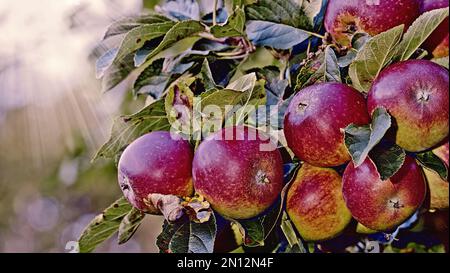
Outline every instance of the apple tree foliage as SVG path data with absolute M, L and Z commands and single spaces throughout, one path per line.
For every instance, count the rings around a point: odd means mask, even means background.
M 284 112 L 294 94 L 304 87 L 321 82 L 345 82 L 366 95 L 372 82 L 384 67 L 394 62 L 427 56 L 419 46 L 448 15 L 448 9 L 440 9 L 425 13 L 404 34 L 402 25 L 372 37 L 364 33 L 355 33 L 351 49 L 340 47 L 333 43 L 322 27 L 326 0 L 226 0 L 213 11 L 206 11 L 194 0 L 172 0 L 141 16 L 121 19 L 109 26 L 104 36 L 104 42 L 113 39 L 118 43 L 104 43 L 111 45 L 96 62 L 96 76 L 101 79 L 104 93 L 126 81 L 135 97 L 146 97 L 150 103 L 135 114 L 118 117 L 114 123 L 110 137 L 93 158 L 118 159 L 125 147 L 138 137 L 151 131 L 169 130 L 173 117 L 169 114 L 175 86 L 184 90 L 190 101 L 196 97 L 204 105 L 257 105 L 276 106 L 277 111 L 270 111 L 267 115 L 274 115 L 280 121 L 277 130 L 282 130 Z M 296 232 L 284 211 L 286 192 L 301 163 L 290 152 L 282 138 L 278 146 L 292 157 L 285 165 L 285 186 L 278 201 L 264 215 L 247 220 L 224 219 L 196 196 L 182 209 L 188 212 L 174 222 L 166 219 L 156 243 L 162 253 L 213 252 L 216 236 L 224 222 L 232 227 L 239 248 L 236 252 L 253 248 L 258 251 L 289 252 L 311 252 L 318 249 L 314 244 L 305 244 Z M 383 180 L 395 174 L 403 164 L 406 152 L 396 145 L 385 141 L 384 137 L 391 126 L 391 117 L 384 108 L 378 108 L 373 114 L 371 123 L 363 126 L 350 125 L 344 129 L 345 143 L 356 167 L 371 155 Z M 88 252 L 116 233 L 119 244 L 126 243 L 138 229 L 145 215 L 133 208 L 122 196 L 91 221 L 79 238 L 79 252 Z M 447 178 L 448 169 L 432 151 L 415 155 L 421 165 Z M 448 58 L 432 60 L 448 67 Z M 192 104 L 192 111 L 203 111 Z M 241 123 L 252 122 L 243 116 Z M 199 141 L 193 141 L 195 148 Z M 388 246 L 390 252 L 396 249 Z

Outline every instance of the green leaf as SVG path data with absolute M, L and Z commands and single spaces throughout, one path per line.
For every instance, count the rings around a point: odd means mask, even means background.
M 113 158 L 124 150 L 126 146 L 139 137 L 152 131 L 165 130 L 170 130 L 170 124 L 167 119 L 163 100 L 159 100 L 147 106 L 138 112 L 134 114 L 120 117 L 114 122 L 109 140 L 101 147 L 92 160 L 95 160 L 101 157 L 109 158 Z
M 448 169 L 445 163 L 437 156 L 431 151 L 426 152 L 417 154 L 417 159 L 420 164 L 421 165 L 425 168 L 426 168 L 439 174 L 439 175 L 443 180 L 447 180 L 448 178 Z
M 246 6 L 246 12 L 248 19 L 255 20 L 266 21 L 291 26 L 296 28 L 308 30 L 312 30 L 312 24 L 310 20 L 303 10 L 301 6 L 294 1 L 290 0 L 259 0 L 258 2 L 252 5 Z
M 370 153 L 370 157 L 376 166 L 378 171 L 380 175 L 381 180 L 385 181 L 397 173 L 403 165 L 405 160 L 406 152 L 399 146 L 394 144 L 388 147 L 383 147 L 385 146 L 380 145 L 374 148 Z
M 214 214 L 211 214 L 209 222 L 201 223 L 191 222 L 190 226 L 189 245 L 189 253 L 212 253 L 214 249 L 214 245 L 217 229 L 216 222 Z
M 364 33 L 355 33 L 352 38 L 352 45 L 351 47 L 345 55 L 338 58 L 338 62 L 339 66 L 343 68 L 349 66 L 355 59 L 359 50 L 369 41 L 371 37 L 368 34 Z
M 159 53 L 164 50 L 168 48 L 178 41 L 192 36 L 201 32 L 205 30 L 203 25 L 199 21 L 188 20 L 179 22 L 172 27 L 167 33 L 164 37 L 163 41 L 155 48 L 149 49 L 144 49 L 138 52 L 135 58 L 135 65 L 138 66 L 142 65 L 144 62 L 151 59 Z
M 156 244 L 158 247 L 161 253 L 187 253 L 188 251 L 187 247 L 189 242 L 188 236 L 189 230 L 189 225 L 184 221 L 180 221 L 173 223 L 169 223 L 166 219 L 163 224 L 162 231 L 157 238 Z
M 278 59 L 274 57 L 270 50 L 263 47 L 258 47 L 255 52 L 251 53 L 246 60 L 242 61 L 236 68 L 236 71 L 230 81 L 232 82 L 245 75 L 250 70 L 259 69 L 270 66 L 280 67 L 281 63 Z
M 266 104 L 266 98 L 265 84 L 264 80 L 259 80 L 252 89 L 245 91 L 245 93 L 248 93 L 247 99 L 244 102 L 241 97 L 241 100 L 236 104 L 232 104 L 236 106 L 232 111 L 227 112 L 225 118 L 227 127 L 231 124 L 236 125 L 242 125 L 247 117 L 252 113 L 252 117 L 256 117 L 258 107 Z M 252 119 L 246 121 L 249 123 L 253 122 L 256 120 Z M 256 124 L 253 125 L 256 126 Z
M 155 99 L 159 99 L 163 93 L 169 81 L 170 77 L 167 75 L 161 75 L 162 73 L 163 62 L 162 61 L 158 62 L 154 62 L 143 70 L 139 75 L 135 81 L 133 87 L 133 95 L 142 94 L 147 94 L 151 95 Z
M 404 60 L 408 60 L 414 53 L 433 32 L 449 15 L 449 8 L 436 9 L 426 12 L 417 18 L 413 24 L 409 27 L 407 32 L 406 32 L 402 41 L 399 45 L 397 50 L 395 59 L 400 61 Z
M 119 48 L 115 61 L 119 61 L 126 56 L 133 53 L 137 50 L 143 47 L 146 42 L 159 37 L 163 36 L 174 26 L 175 22 L 163 22 L 165 23 L 160 23 L 140 26 L 133 29 L 126 34 Z
M 168 119 L 173 128 L 179 129 L 180 131 L 189 135 L 191 125 L 193 106 L 193 101 L 194 95 L 191 89 L 190 90 L 190 86 L 195 80 L 194 76 L 187 78 L 181 78 L 172 84 L 169 88 L 167 94 L 165 98 L 165 107 Z
M 145 216 L 145 214 L 137 209 L 133 208 L 122 220 L 119 226 L 118 231 L 118 244 L 122 244 L 128 241 L 134 234 L 137 230 L 143 220 Z
M 289 84 L 288 80 L 282 80 L 274 75 L 269 75 L 268 72 L 266 76 L 268 83 L 266 87 L 266 93 L 267 99 L 266 103 L 269 116 L 268 121 L 270 121 L 269 125 L 273 128 L 278 129 L 282 129 L 284 125 L 284 116 L 290 102 L 293 98 L 294 94 L 285 99 L 286 90 Z M 277 122 L 277 126 L 273 126 L 275 119 Z
M 296 45 L 301 43 L 306 40 L 311 36 L 311 32 L 284 24 L 276 23 L 260 20 L 249 20 L 246 24 L 246 32 L 248 37 L 252 43 L 256 46 L 267 46 L 278 49 L 289 49 Z
M 100 77 L 104 75 L 102 83 L 102 87 L 103 91 L 107 91 L 115 87 L 126 78 L 127 78 L 132 71 L 136 69 L 134 62 L 134 53 L 145 45 L 150 46 L 152 49 L 155 45 L 145 44 L 150 40 L 155 41 L 154 39 L 158 38 L 164 35 L 174 25 L 173 21 L 149 25 L 143 25 L 135 28 L 126 34 L 118 50 L 114 51 L 109 51 L 105 54 L 97 61 L 96 68 L 97 77 Z M 111 57 L 115 57 L 111 63 L 110 61 Z M 140 72 L 145 68 L 141 68 Z
M 387 112 L 385 108 L 380 107 L 374 110 L 372 117 L 372 121 L 370 125 L 363 125 L 363 126 L 351 124 L 344 129 L 345 139 L 345 144 L 350 155 L 356 167 L 360 166 L 365 160 L 369 153 L 382 139 L 388 130 L 391 126 L 391 116 Z
M 224 0 L 224 6 L 229 15 L 230 14 L 234 11 L 236 7 L 244 7 L 244 6 L 256 3 L 259 0 Z
M 319 54 L 316 59 L 312 60 L 302 67 L 298 75 L 297 80 L 297 84 L 296 89 L 299 90 L 305 87 L 316 83 L 327 82 L 342 82 L 341 77 L 340 70 L 337 58 L 335 53 L 331 46 L 327 46 L 324 51 Z
M 82 253 L 90 252 L 94 250 L 99 244 L 103 242 L 114 234 L 118 230 L 123 218 L 132 210 L 132 207 L 124 197 L 122 197 L 113 203 L 113 204 L 103 211 L 103 213 L 96 216 L 88 225 L 82 233 L 78 241 L 79 245 L 79 251 Z
M 247 246 L 251 247 L 264 246 L 265 235 L 263 222 L 265 218 L 261 217 L 254 221 L 250 221 L 240 222 L 240 224 L 245 231 L 244 240 L 244 245 Z
M 240 232 L 243 236 L 243 242 L 245 246 L 251 247 L 255 247 L 264 246 L 264 242 L 265 240 L 273 230 L 277 222 L 279 213 L 281 209 L 281 203 L 278 199 L 278 204 L 272 208 L 265 214 L 256 218 L 248 220 L 230 220 L 238 226 Z
M 245 110 L 245 106 L 250 105 L 254 105 L 256 106 L 264 104 L 265 100 L 265 94 L 262 82 L 257 88 L 249 90 L 244 92 L 227 89 L 214 90 L 204 94 L 200 100 L 202 109 L 202 113 L 205 107 L 212 105 L 216 106 L 220 108 L 222 114 L 220 124 L 222 123 L 224 119 L 231 119 L 232 117 L 239 116 L 234 123 L 239 124 L 244 116 L 240 115 L 239 109 Z M 237 106 L 232 109 L 227 109 L 226 106 Z
M 257 79 L 256 75 L 255 73 L 252 73 L 245 75 L 238 79 L 230 83 L 226 88 L 227 89 L 244 92 L 250 90 L 254 89 Z
M 398 248 L 394 247 L 391 245 L 389 245 L 385 247 L 383 253 L 446 253 L 445 246 L 442 244 L 430 246 L 428 246 L 418 243 L 414 242 L 410 242 L 403 248 Z
M 396 47 L 400 41 L 403 33 L 404 26 L 400 25 L 375 36 L 368 41 L 357 54 L 356 58 L 349 67 L 349 75 L 355 88 L 362 92 L 367 93 L 370 88 L 371 84 L 385 66 L 391 61 L 394 56 L 396 51 Z
M 290 247 L 288 252 L 291 253 L 307 253 L 307 251 L 304 246 L 301 240 L 298 238 L 294 228 L 291 222 L 288 217 L 286 212 L 283 212 L 283 214 L 281 224 L 281 229 L 287 240 Z
M 161 253 L 212 253 L 214 248 L 214 243 L 217 230 L 216 222 L 214 214 L 211 214 L 209 221 L 202 223 L 197 223 L 184 218 L 174 223 L 170 223 L 164 220 L 163 229 L 157 240 L 157 245 Z
M 309 20 L 310 24 L 313 25 L 314 25 L 314 20 L 321 10 L 322 9 L 324 0 L 297 0 L 300 1 L 302 4 L 302 9 L 305 14 Z
M 104 73 L 102 80 L 102 91 L 105 92 L 110 90 L 115 87 L 126 78 L 130 75 L 130 74 L 135 68 L 133 58 L 135 54 L 129 54 L 120 60 L 113 62 Z
M 447 57 L 437 58 L 435 58 L 430 61 L 432 61 L 448 69 L 449 69 L 449 56 L 445 56 Z
M 113 36 L 123 34 L 137 27 L 147 24 L 156 24 L 160 23 L 169 22 L 170 19 L 162 15 L 155 13 L 151 13 L 137 17 L 125 18 L 117 21 L 111 24 L 108 28 L 105 34 L 103 40 Z
M 101 56 L 97 59 L 96 64 L 96 78 L 98 79 L 102 78 L 104 74 L 111 65 L 116 57 L 118 50 L 117 46 L 116 48 L 112 48 L 107 51 Z
M 224 121 L 230 122 L 226 125 L 237 124 L 241 124 L 248 115 L 249 106 L 257 106 L 265 104 L 266 98 L 264 84 L 264 80 L 256 81 L 256 76 L 254 73 L 246 75 L 233 82 L 227 86 L 227 89 L 213 89 L 201 94 L 194 106 L 194 117 L 202 117 L 203 129 L 202 134 L 205 136 L 210 134 L 212 129 L 216 130 L 222 127 Z M 222 115 L 217 116 L 217 112 Z
M 199 78 L 202 82 L 204 86 L 206 92 L 207 92 L 213 89 L 217 88 L 216 84 L 211 72 L 208 60 L 205 58 L 202 64 L 201 70 L 198 76 Z
M 214 26 L 211 28 L 211 32 L 216 38 L 231 37 L 241 36 L 245 36 L 245 34 L 244 29 L 246 20 L 245 15 L 245 13 L 243 9 L 238 7 L 234 12 L 228 19 L 227 22 L 223 25 L 218 25 Z

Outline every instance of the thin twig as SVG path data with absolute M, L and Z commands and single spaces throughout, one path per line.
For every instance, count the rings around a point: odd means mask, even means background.
M 213 25 L 214 27 L 217 23 L 217 12 L 218 0 L 214 0 L 214 4 L 213 17 Z
M 211 33 L 206 32 L 202 32 L 198 34 L 200 37 L 210 40 L 215 41 L 221 43 L 225 43 L 226 39 L 227 38 L 218 38 L 214 37 Z

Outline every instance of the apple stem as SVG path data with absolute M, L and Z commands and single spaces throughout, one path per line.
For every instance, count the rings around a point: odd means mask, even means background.
M 323 40 L 324 38 L 325 40 L 325 36 L 312 32 L 306 31 L 305 30 L 303 31 L 312 36 L 314 36 Z

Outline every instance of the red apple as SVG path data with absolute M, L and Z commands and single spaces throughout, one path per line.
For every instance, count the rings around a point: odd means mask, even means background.
M 396 132 L 396 140 L 397 144 L 406 150 L 413 152 L 420 152 L 431 148 L 442 142 L 448 135 L 449 125 L 448 121 L 449 109 L 449 77 L 448 70 L 439 65 L 427 60 L 411 60 L 394 64 L 383 70 L 373 83 L 368 95 L 368 109 L 371 114 L 378 107 L 385 107 L 395 120 Z
M 345 204 L 342 194 L 342 178 L 336 171 L 330 168 L 326 168 L 316 167 L 308 164 L 304 164 L 299 171 L 287 194 L 287 211 L 290 218 L 304 240 L 311 241 L 318 241 L 327 240 L 335 237 L 342 232 L 351 220 L 351 215 Z
M 447 17 L 429 37 L 424 43 L 423 47 L 433 54 L 433 56 L 438 58 L 448 56 L 449 54 L 449 18 Z M 420 12 L 422 13 L 436 9 L 448 7 L 450 2 L 447 0 L 421 0 Z
M 209 201 L 213 209 L 223 216 L 236 219 L 247 219 L 258 215 L 271 206 L 280 194 L 283 183 L 283 164 L 280 152 L 276 149 L 276 145 L 270 143 L 268 136 L 258 130 L 248 127 L 239 126 L 226 128 L 210 136 L 200 144 L 195 154 L 193 164 L 193 176 L 195 190 Z M 271 149 L 267 149 L 270 145 Z
M 363 32 L 373 36 L 399 25 L 405 24 L 405 31 L 419 15 L 419 5 L 418 0 L 329 0 L 325 16 L 324 22 L 326 30 L 331 34 L 335 41 L 344 46 L 350 46 L 352 37 L 357 32 Z
M 424 200 L 426 193 L 426 186 L 421 168 L 417 164 L 414 158 L 407 155 L 404 164 L 396 174 L 386 181 L 382 181 L 375 165 L 369 157 L 357 169 L 351 161 L 346 168 L 343 177 L 343 194 L 346 204 L 354 218 L 361 224 L 370 229 L 380 231 L 388 231 L 398 226 L 410 217 L 421 205 Z
M 430 203 L 429 207 L 432 209 L 449 209 L 449 183 L 440 177 L 437 173 L 430 170 L 424 168 L 424 172 L 428 183 L 430 198 Z M 449 143 L 447 143 L 439 147 L 432 151 L 439 157 L 439 158 L 443 160 L 448 168 L 449 156 Z
M 143 211 L 150 213 L 159 213 L 150 203 L 143 200 L 148 200 L 149 194 L 157 194 L 182 196 L 191 196 L 193 193 L 193 186 L 191 176 L 193 152 L 189 143 L 185 140 L 172 138 L 170 132 L 160 131 L 155 131 L 142 136 L 134 141 L 126 148 L 120 158 L 118 166 L 118 177 L 119 183 L 124 195 L 133 206 Z
M 344 144 L 344 135 L 341 130 L 352 123 L 359 125 L 369 124 L 370 118 L 367 112 L 366 103 L 364 97 L 356 90 L 346 85 L 339 83 L 321 83 L 302 89 L 292 100 L 286 112 L 284 122 L 284 131 L 289 148 L 302 160 L 316 166 L 325 167 L 342 165 L 351 159 Z

